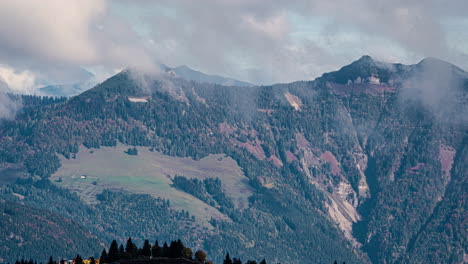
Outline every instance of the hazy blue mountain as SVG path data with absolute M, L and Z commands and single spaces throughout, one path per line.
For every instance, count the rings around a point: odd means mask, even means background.
M 63 96 L 68 97 L 77 95 L 93 87 L 97 84 L 94 74 L 82 68 L 74 69 L 72 71 L 67 71 L 65 76 L 60 76 L 60 78 L 56 78 L 48 80 L 43 80 L 44 83 L 54 83 L 45 86 L 38 89 L 38 94 L 45 96 Z

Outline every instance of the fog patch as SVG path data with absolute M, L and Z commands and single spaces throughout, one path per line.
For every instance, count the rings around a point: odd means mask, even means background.
M 427 58 L 414 66 L 414 73 L 412 77 L 403 81 L 400 97 L 404 103 L 413 102 L 419 103 L 427 110 L 432 112 L 438 120 L 449 120 L 465 122 L 468 121 L 468 114 L 466 93 L 468 81 L 468 74 L 456 66 L 440 60 L 432 58 Z
M 17 112 L 21 109 L 22 105 L 21 100 L 18 98 L 14 98 L 11 94 L 7 94 L 6 91 L 2 91 L 1 82 L 0 84 L 0 123 L 5 120 L 11 120 L 15 118 Z

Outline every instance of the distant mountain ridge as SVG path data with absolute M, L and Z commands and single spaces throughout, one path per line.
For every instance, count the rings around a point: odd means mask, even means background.
M 195 81 L 203 83 L 210 83 L 228 86 L 253 86 L 253 84 L 247 82 L 241 81 L 231 78 L 215 75 L 206 74 L 202 72 L 194 70 L 185 65 L 180 66 L 173 68 L 167 66 L 163 64 L 161 68 L 167 72 L 188 80 Z

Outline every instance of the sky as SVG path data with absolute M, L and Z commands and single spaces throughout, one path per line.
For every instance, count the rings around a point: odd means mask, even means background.
M 296 0 L 115 0 L 1 0 L 0 5 L 0 83 L 5 83 L 10 91 L 21 93 L 35 93 L 38 87 L 58 83 L 73 83 L 89 77 L 83 69 L 93 73 L 97 81 L 101 81 L 127 67 L 137 68 L 143 72 L 157 72 L 161 63 L 171 66 L 187 65 L 192 68 L 206 73 L 217 74 L 259 84 L 268 84 L 313 79 L 323 73 L 335 70 L 367 54 L 377 60 L 413 64 L 426 57 L 435 57 L 455 64 L 464 69 L 468 69 L 468 1 L 464 0 Z

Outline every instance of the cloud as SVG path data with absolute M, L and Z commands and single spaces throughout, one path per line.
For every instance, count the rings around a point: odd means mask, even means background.
M 34 91 L 35 81 L 35 75 L 28 71 L 23 71 L 19 72 L 12 68 L 6 65 L 0 65 L 0 82 L 2 82 L 4 87 L 3 91 L 7 90 L 11 92 L 29 93 Z M 0 93 L 1 91 L 3 89 L 0 89 Z
M 137 67 L 143 70 L 151 70 L 155 68 L 155 64 L 137 35 L 129 25 L 123 22 L 111 14 L 109 2 L 104 0 L 36 0 L 26 1 L 6 0 L 0 2 L 0 63 L 8 66 L 20 72 L 27 71 L 37 76 L 39 80 L 50 83 L 59 82 L 70 82 L 76 79 L 75 75 L 81 66 L 88 66 L 103 65 L 109 68 L 122 68 L 128 66 Z M 0 74 L 6 80 L 9 86 L 16 88 L 16 83 L 10 83 L 10 77 Z M 17 91 L 29 90 L 29 87 L 23 87 Z M 35 83 L 37 87 L 41 83 Z
M 407 102 L 416 102 L 435 115 L 438 121 L 465 124 L 468 120 L 468 106 L 464 100 L 464 94 L 466 94 L 466 85 L 468 78 L 468 74 L 459 68 L 443 61 L 432 58 L 427 58 L 416 65 L 412 77 L 404 81 L 401 91 L 399 95 L 404 105 L 412 105 Z
M 159 62 L 175 66 L 185 64 L 209 73 L 219 74 L 258 83 L 286 82 L 303 79 L 310 79 L 337 68 L 365 54 L 387 61 L 411 63 L 428 56 L 435 56 L 468 67 L 466 60 L 468 48 L 460 43 L 468 43 L 468 34 L 462 34 L 468 25 L 468 2 L 464 0 L 441 1 L 437 0 L 405 0 L 385 1 L 363 0 L 338 0 L 334 1 L 314 0 L 287 1 L 281 0 L 199 0 L 195 1 L 175 0 L 152 1 L 148 0 L 80 0 L 36 0 L 26 1 L 4 0 L 0 4 L 0 63 L 6 64 L 20 72 L 26 70 L 34 73 L 39 81 L 67 73 L 53 73 L 43 69 L 57 64 L 59 68 L 86 67 L 101 67 L 114 70 L 127 67 L 140 68 L 146 71 L 155 71 Z
M 14 100 L 11 96 L 7 94 L 9 90 L 8 86 L 1 79 L 0 82 L 0 123 L 4 120 L 8 120 L 14 118 L 17 112 L 22 106 L 21 102 L 17 100 Z
M 359 0 L 339 0 L 335 1 L 309 0 L 292 1 L 272 0 L 267 2 L 258 0 L 213 0 L 185 1 L 181 0 L 137 1 L 119 0 L 118 4 L 124 10 L 131 5 L 134 11 L 124 14 L 135 21 L 150 40 L 153 54 L 169 65 L 187 64 L 202 70 L 227 75 L 259 83 L 285 82 L 301 79 L 309 79 L 348 63 L 364 54 L 368 54 L 376 58 L 396 62 L 413 63 L 424 57 L 433 56 L 462 64 L 467 63 L 458 58 L 464 54 L 463 49 L 454 49 L 447 31 L 454 30 L 446 27 L 447 19 L 462 21 L 468 11 L 467 1 L 453 0 L 448 3 L 435 0 L 387 1 Z M 297 35 L 301 23 L 315 25 L 319 28 L 314 32 L 303 32 Z

